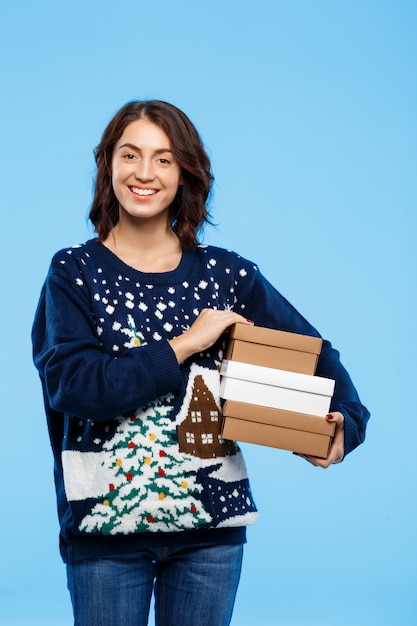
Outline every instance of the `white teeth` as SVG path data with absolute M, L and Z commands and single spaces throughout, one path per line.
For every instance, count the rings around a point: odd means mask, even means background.
M 131 189 L 135 194 L 145 196 L 157 194 L 155 189 L 147 189 L 132 187 Z

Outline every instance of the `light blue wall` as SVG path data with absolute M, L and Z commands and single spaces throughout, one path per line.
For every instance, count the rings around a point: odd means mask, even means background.
M 0 9 L 1 109 L 0 197 L 3 225 L 1 240 L 2 409 L 0 519 L 0 625 L 67 626 L 72 622 L 64 569 L 59 559 L 51 458 L 37 377 L 31 362 L 29 334 L 38 294 L 53 251 L 91 236 L 85 220 L 91 196 L 92 152 L 107 121 L 122 104 L 133 98 L 159 97 L 184 109 L 198 127 L 212 157 L 216 180 L 213 215 L 218 227 L 207 231 L 206 242 L 233 248 L 258 263 L 264 273 L 342 353 L 342 357 L 372 415 L 367 442 L 340 465 L 324 472 L 283 451 L 246 445 L 245 452 L 261 516 L 258 524 L 250 530 L 242 581 L 234 618 L 235 626 L 393 626 L 413 626 L 417 623 L 416 442 L 416 279 L 417 11 L 415 2 L 403 0 L 316 0 L 211 1 L 73 0 L 3 3 Z

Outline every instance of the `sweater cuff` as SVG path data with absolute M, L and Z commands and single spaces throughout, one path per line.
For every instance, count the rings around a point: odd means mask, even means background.
M 341 411 L 344 416 L 344 445 L 345 449 L 344 456 L 345 456 L 351 452 L 359 445 L 358 438 L 358 431 L 356 422 L 352 418 L 346 411 Z

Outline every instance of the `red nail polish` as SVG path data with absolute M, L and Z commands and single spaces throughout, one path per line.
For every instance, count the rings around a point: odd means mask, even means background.
M 328 420 L 331 420 L 335 417 L 331 414 L 327 414 L 326 417 Z
M 251 324 L 254 325 L 254 322 L 251 320 L 247 319 L 246 321 Z

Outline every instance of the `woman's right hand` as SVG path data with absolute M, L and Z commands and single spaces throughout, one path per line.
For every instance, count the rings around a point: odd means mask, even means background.
M 176 355 L 179 364 L 183 363 L 186 359 L 196 353 L 202 352 L 210 348 L 229 327 L 236 323 L 243 323 L 253 325 L 253 322 L 232 311 L 209 309 L 203 309 L 195 321 L 189 329 L 182 334 L 169 341 L 171 347 Z

